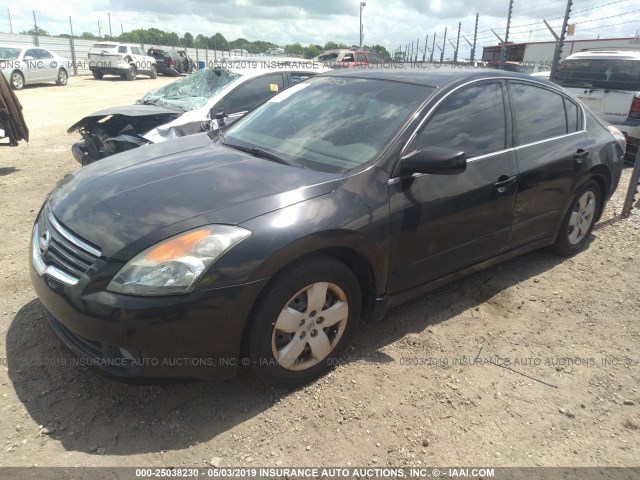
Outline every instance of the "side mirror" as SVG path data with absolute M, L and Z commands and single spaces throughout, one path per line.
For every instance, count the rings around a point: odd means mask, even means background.
M 210 113 L 211 118 L 216 120 L 218 128 L 222 128 L 226 124 L 225 119 L 229 116 L 225 113 L 224 109 L 220 108 L 214 113 L 212 108 L 211 115 Z
M 424 149 L 412 152 L 401 158 L 398 165 L 398 170 L 401 175 L 410 175 L 415 173 L 445 175 L 459 174 L 465 172 L 467 164 L 466 155 L 463 151 L 452 149 L 437 147 L 429 147 Z

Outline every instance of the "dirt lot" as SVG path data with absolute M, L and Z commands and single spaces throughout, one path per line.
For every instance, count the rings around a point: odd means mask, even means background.
M 132 386 L 111 381 L 86 368 L 40 365 L 49 359 L 72 358 L 48 327 L 27 275 L 28 241 L 34 217 L 46 195 L 64 175 L 79 168 L 69 151 L 76 137 L 65 130 L 79 118 L 99 108 L 131 102 L 170 79 L 126 81 L 83 78 L 72 78 L 67 87 L 37 86 L 19 92 L 33 141 L 0 151 L 0 196 L 2 208 L 0 231 L 0 383 L 0 466 L 445 466 L 640 466 L 640 211 L 623 221 L 618 217 L 630 171 L 626 169 L 622 186 L 608 206 L 587 250 L 572 259 L 562 259 L 545 252 L 535 252 L 457 282 L 390 311 L 383 323 L 365 327 L 358 335 L 343 365 L 317 382 L 293 392 L 264 387 L 245 374 L 226 382 Z

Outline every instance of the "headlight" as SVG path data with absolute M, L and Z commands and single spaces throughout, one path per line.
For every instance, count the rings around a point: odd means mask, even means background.
M 116 293 L 147 296 L 160 295 L 183 294 L 191 292 L 198 281 L 210 266 L 227 251 L 252 233 L 244 228 L 225 225 L 210 225 L 185 232 L 161 242 L 137 255 L 122 268 L 109 284 L 107 290 Z

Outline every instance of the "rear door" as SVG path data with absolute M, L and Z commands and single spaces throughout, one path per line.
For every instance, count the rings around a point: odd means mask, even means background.
M 477 263 L 494 256 L 505 250 L 511 226 L 516 189 L 517 171 L 515 152 L 511 147 L 509 111 L 506 107 L 506 86 L 498 80 L 474 84 L 454 92 L 438 107 L 405 150 L 409 152 L 427 147 L 441 147 L 464 150 L 468 158 L 466 172 L 454 175 L 416 175 L 406 178 L 392 178 L 389 182 L 390 209 L 391 221 L 389 294 L 400 293 Z
M 38 56 L 38 60 L 42 62 L 42 75 L 40 79 L 42 81 L 51 81 L 57 79 L 58 63 L 54 59 L 53 55 L 46 50 L 42 49 L 35 49 Z
M 591 152 L 586 146 L 583 111 L 574 101 L 552 89 L 526 82 L 509 81 L 509 89 L 514 127 L 514 137 L 519 175 L 512 229 L 508 244 L 513 247 L 554 236 L 576 185 L 576 179 L 580 177 L 580 170 L 585 169 Z

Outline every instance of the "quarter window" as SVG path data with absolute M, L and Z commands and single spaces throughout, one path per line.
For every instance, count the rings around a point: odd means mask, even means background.
M 119 46 L 118 49 L 118 53 L 125 54 L 127 53 L 127 47 L 125 46 Z
M 563 98 L 565 106 L 567 121 L 568 133 L 572 133 L 581 130 L 581 123 L 580 110 L 576 104 L 566 98 Z
M 429 147 L 444 147 L 464 151 L 469 158 L 504 150 L 506 146 L 506 127 L 504 102 L 502 88 L 499 82 L 474 86 L 453 94 L 439 107 L 409 147 L 409 151 L 419 150 Z
M 517 83 L 511 83 L 510 93 L 515 121 L 517 144 L 524 145 L 564 135 L 568 132 L 567 121 L 563 97 L 555 92 L 539 87 Z M 574 120 L 569 124 L 575 126 L 577 121 L 577 113 L 573 111 Z

